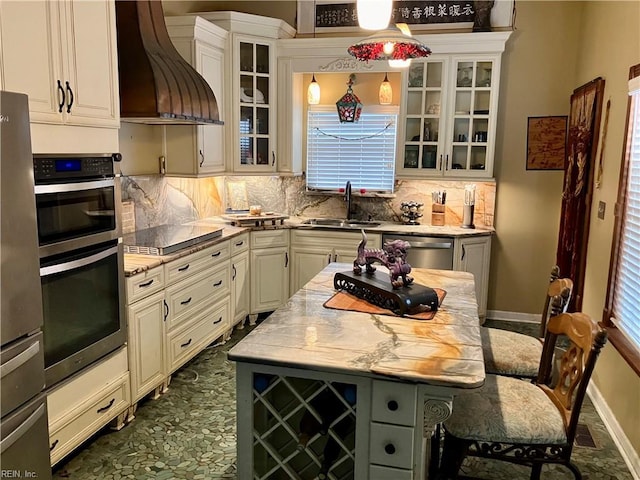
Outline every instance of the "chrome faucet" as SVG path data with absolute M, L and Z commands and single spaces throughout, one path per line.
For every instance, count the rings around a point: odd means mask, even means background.
M 346 218 L 347 220 L 351 220 L 352 198 L 352 192 L 351 181 L 346 181 L 344 201 L 345 200 L 347 205 L 346 210 Z

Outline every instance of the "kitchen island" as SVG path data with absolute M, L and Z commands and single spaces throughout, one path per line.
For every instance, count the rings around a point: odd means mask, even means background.
M 238 476 L 241 480 L 257 478 L 309 479 L 322 478 L 347 479 L 419 479 L 427 477 L 427 446 L 436 424 L 450 416 L 453 396 L 481 387 L 485 377 L 473 276 L 465 272 L 419 269 L 412 270 L 415 283 L 445 290 L 447 295 L 432 320 L 413 320 L 396 316 L 325 308 L 324 303 L 334 295 L 333 279 L 335 272 L 350 271 L 351 264 L 331 263 L 229 352 L 229 358 L 237 363 Z

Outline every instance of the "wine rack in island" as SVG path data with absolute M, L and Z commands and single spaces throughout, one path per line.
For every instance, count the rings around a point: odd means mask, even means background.
M 254 373 L 253 378 L 253 416 L 254 420 L 253 439 L 253 471 L 255 479 L 297 479 L 306 480 L 323 479 L 340 480 L 355 479 L 356 415 L 358 388 L 356 384 L 306 378 Z

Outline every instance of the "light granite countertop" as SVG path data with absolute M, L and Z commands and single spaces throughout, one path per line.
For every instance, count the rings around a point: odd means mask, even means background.
M 185 248 L 169 255 L 160 256 L 136 254 L 124 254 L 124 272 L 126 277 L 135 275 L 160 265 L 210 247 L 220 242 L 236 236 L 242 233 L 251 230 L 245 227 L 238 227 L 221 224 L 223 228 L 221 235 L 211 240 Z M 209 221 L 206 225 L 212 225 Z
M 272 225 L 244 227 L 232 226 L 230 222 L 219 217 L 211 217 L 191 222 L 190 224 L 206 226 L 219 225 L 224 227 L 222 235 L 210 241 L 186 248 L 170 255 L 160 256 L 155 256 L 135 254 L 124 254 L 124 272 L 126 277 L 135 275 L 160 265 L 212 246 L 219 242 L 251 230 L 277 229 L 284 228 L 303 228 L 307 230 L 331 230 L 331 227 L 302 226 L 302 222 L 308 219 L 304 217 L 290 217 L 282 224 Z M 366 231 L 381 233 L 391 233 L 407 235 L 460 237 L 490 235 L 494 233 L 494 228 L 486 228 L 466 229 L 456 226 L 407 225 L 390 222 L 381 222 L 380 226 L 370 227 L 365 227 Z M 341 231 L 360 231 L 357 229 L 346 229 L 336 228 Z
M 413 320 L 396 316 L 371 314 L 325 308 L 323 304 L 334 294 L 333 279 L 335 272 L 350 271 L 350 264 L 332 263 L 311 280 L 284 305 L 274 312 L 246 337 L 229 351 L 229 359 L 236 361 L 337 373 L 389 377 L 406 381 L 459 388 L 474 388 L 482 385 L 485 377 L 477 305 L 472 274 L 463 272 L 422 269 L 411 270 L 417 284 L 444 289 L 447 293 L 434 319 L 426 321 Z

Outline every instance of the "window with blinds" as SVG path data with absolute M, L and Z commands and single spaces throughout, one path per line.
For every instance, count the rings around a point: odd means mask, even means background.
M 365 106 L 358 122 L 348 123 L 341 123 L 335 107 L 325 106 L 310 106 L 308 113 L 307 138 L 307 162 L 306 181 L 308 190 L 323 191 L 339 191 L 349 180 L 354 191 L 363 189 L 368 192 L 392 193 L 394 184 L 395 159 L 396 143 L 397 107 Z
M 622 203 L 623 208 L 620 226 L 617 261 L 613 289 L 613 307 L 612 318 L 613 322 L 618 328 L 636 347 L 640 352 L 640 304 L 638 300 L 640 296 L 640 77 L 636 77 L 629 81 L 631 98 L 627 149 L 626 184 Z

